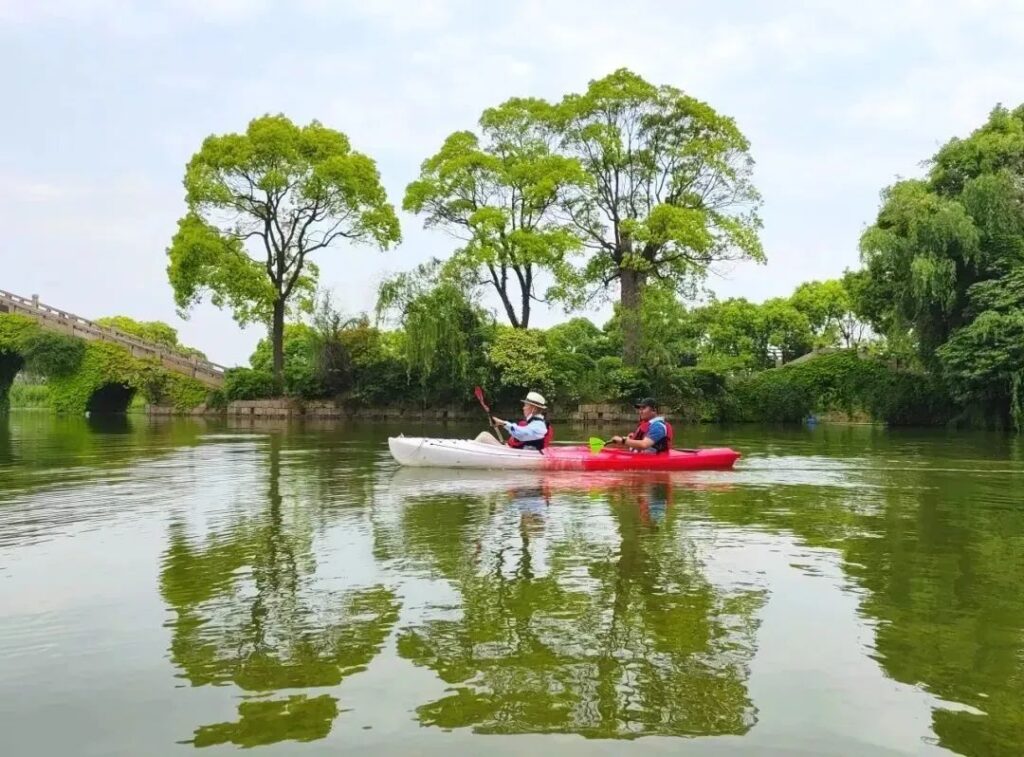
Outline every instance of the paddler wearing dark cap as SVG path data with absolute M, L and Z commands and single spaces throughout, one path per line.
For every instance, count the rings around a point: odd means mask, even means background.
M 637 401 L 634 405 L 638 412 L 639 418 L 639 423 L 635 431 L 625 436 L 612 436 L 611 443 L 624 445 L 626 448 L 649 454 L 667 453 L 671 448 L 673 439 L 673 431 L 671 425 L 659 414 L 657 402 L 654 398 L 648 397 Z

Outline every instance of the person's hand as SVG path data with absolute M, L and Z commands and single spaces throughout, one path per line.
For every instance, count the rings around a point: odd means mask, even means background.
M 496 425 L 500 426 L 504 426 L 506 423 L 506 421 L 495 416 L 492 416 L 492 422 Z
M 623 444 L 624 442 L 624 437 L 616 435 L 611 438 L 611 443 L 616 444 Z

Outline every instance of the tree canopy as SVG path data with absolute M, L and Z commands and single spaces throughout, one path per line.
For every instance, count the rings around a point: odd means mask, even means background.
M 576 291 L 575 274 L 569 258 L 580 246 L 578 238 L 555 217 L 554 210 L 568 187 L 582 183 L 586 179 L 577 161 L 555 153 L 557 134 L 552 127 L 552 107 L 541 100 L 514 99 L 486 111 L 480 119 L 480 136 L 470 131 L 455 132 L 447 138 L 438 153 L 424 161 L 419 178 L 407 186 L 404 209 L 425 215 L 425 226 L 443 228 L 463 244 L 448 261 L 449 268 L 495 289 L 511 326 L 528 328 L 533 302 L 559 296 L 564 299 Z M 538 290 L 537 276 L 541 271 L 551 275 L 551 286 L 545 293 Z
M 1024 266 L 1024 105 L 1012 111 L 1000 106 L 993 110 L 987 122 L 965 139 L 954 138 L 935 153 L 927 177 L 898 182 L 885 191 L 876 223 L 862 235 L 861 246 L 866 272 L 859 298 L 874 327 L 887 336 L 912 339 L 925 366 L 942 373 L 969 409 L 986 417 L 1024 423 L 1020 400 L 1024 378 L 1024 357 L 1017 348 L 1024 305 L 1020 292 L 1020 273 Z
M 717 262 L 742 259 L 764 260 L 758 235 L 760 198 L 753 184 L 749 144 L 732 119 L 671 86 L 656 86 L 623 68 L 590 84 L 585 92 L 569 94 L 555 105 L 538 99 L 514 98 L 482 114 L 479 134 L 463 131 L 450 135 L 439 152 L 423 163 L 420 177 L 406 188 L 405 209 L 425 214 L 427 226 L 443 227 L 463 243 L 447 265 L 495 288 L 511 325 L 528 328 L 532 301 L 548 299 L 576 305 L 589 295 L 618 284 L 624 329 L 623 355 L 628 365 L 640 362 L 641 296 L 649 281 L 662 283 L 678 293 L 691 296 Z M 537 274 L 548 275 L 550 285 L 542 295 L 538 290 Z M 586 253 L 577 266 L 575 253 Z
M 665 282 L 680 293 L 690 294 L 717 262 L 741 259 L 765 259 L 758 235 L 760 197 L 751 180 L 753 162 L 748 142 L 733 120 L 672 86 L 656 86 L 624 68 L 591 83 L 583 94 L 568 94 L 555 109 L 564 152 L 578 159 L 590 180 L 572 188 L 561 208 L 584 244 L 592 253 L 585 270 L 587 280 L 605 286 L 618 282 L 624 318 L 624 357 L 630 365 L 638 362 L 641 327 L 638 321 L 641 294 L 649 279 Z
M 270 325 L 275 383 L 283 383 L 283 343 L 285 314 L 295 299 L 310 301 L 319 273 L 309 256 L 342 240 L 372 244 L 384 249 L 400 240 L 399 222 L 382 186 L 374 160 L 351 149 L 347 136 L 315 121 L 306 126 L 298 126 L 282 115 L 267 116 L 252 120 L 244 134 L 210 135 L 187 165 L 184 182 L 188 207 L 168 250 L 168 275 L 180 310 L 185 311 L 208 295 L 216 306 L 231 308 L 239 323 L 260 322 Z

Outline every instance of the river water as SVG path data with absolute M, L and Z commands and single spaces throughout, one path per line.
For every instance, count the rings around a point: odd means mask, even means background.
M 919 754 L 1024 755 L 1024 444 L 1015 437 L 944 432 L 906 433 L 863 427 L 681 429 L 687 446 L 727 444 L 745 453 L 735 471 L 680 474 L 544 474 L 398 469 L 387 454 L 387 427 L 233 427 L 198 421 L 56 419 L 41 413 L 16 412 L 0 422 L 0 755 L 180 755 L 196 747 L 218 753 L 256 746 L 263 754 L 670 754 Z M 466 435 L 469 429 L 405 429 L 407 434 Z

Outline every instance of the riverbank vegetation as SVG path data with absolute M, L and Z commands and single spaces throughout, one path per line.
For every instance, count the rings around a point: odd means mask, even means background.
M 619 72 L 559 105 L 516 99 L 483 113 L 478 132 L 453 133 L 408 189 L 404 206 L 462 240 L 450 258 L 432 261 L 382 283 L 376 314 L 345 321 L 327 305 L 316 317 L 284 328 L 282 387 L 288 395 L 335 398 L 348 405 L 465 405 L 474 385 L 485 385 L 498 403 L 511 406 L 528 387 L 545 393 L 563 413 L 585 402 L 625 402 L 643 394 L 659 396 L 674 416 L 694 421 L 795 421 L 820 414 L 906 425 L 951 423 L 1020 428 L 1024 418 L 1024 111 L 995 108 L 987 122 L 967 138 L 951 139 L 929 162 L 924 178 L 903 180 L 884 190 L 878 217 L 860 239 L 863 265 L 832 280 L 802 283 L 790 296 L 760 302 L 697 296 L 717 254 L 758 259 L 756 193 L 749 182 L 747 146 L 733 124 L 672 90 L 649 88 L 627 72 Z M 740 188 L 747 215 L 708 217 L 681 209 L 699 199 L 681 188 L 638 213 L 629 199 L 609 197 L 600 166 L 581 157 L 581 132 L 600 132 L 601 150 L 622 150 L 640 132 L 675 120 L 712 123 L 695 130 L 730 144 L 727 155 L 710 155 L 675 131 L 640 139 L 631 186 L 695 187 L 709 164 Z M 621 294 L 612 318 L 601 326 L 579 316 L 547 329 L 530 328 L 530 301 L 561 301 L 569 313 L 616 282 Z M 258 346 L 249 368 L 231 372 L 226 398 L 260 398 L 274 391 L 270 344 Z M 577 124 L 575 109 L 612 114 L 601 123 Z M 501 307 L 494 313 L 481 305 L 487 292 L 497 293 Z M 608 242 L 626 236 L 629 253 Z M 652 220 L 662 213 L 672 238 Z M 623 282 L 630 277 L 643 284 L 633 292 Z M 712 229 L 726 223 L 732 236 Z M 658 267 L 671 257 L 672 273 Z M 625 213 L 615 228 L 616 207 Z
M 826 281 L 804 282 L 789 295 L 757 303 L 741 298 L 717 299 L 705 289 L 706 278 L 724 261 L 765 261 L 751 147 L 734 120 L 673 87 L 649 83 L 622 69 L 554 102 L 517 97 L 483 111 L 477 126 L 450 134 L 404 189 L 403 208 L 455 240 L 451 254 L 392 276 L 380 284 L 376 312 L 347 318 L 318 289 L 314 254 L 347 240 L 385 249 L 400 241 L 399 224 L 372 159 L 353 150 L 345 135 L 316 122 L 298 127 L 282 115 L 256 118 L 244 133 L 208 137 L 186 167 L 187 211 L 168 247 L 168 276 L 181 312 L 207 296 L 242 323 L 263 322 L 269 330 L 246 368 L 232 369 L 213 403 L 278 395 L 333 399 L 352 408 L 459 406 L 472 402 L 472 387 L 483 385 L 498 406 L 511 407 L 528 388 L 547 394 L 557 415 L 589 402 L 625 403 L 640 395 L 656 395 L 674 417 L 695 421 L 795 421 L 822 414 L 899 424 L 953 423 L 1005 428 L 1024 425 L 1024 108 L 995 108 L 980 129 L 942 145 L 920 176 L 885 187 L 877 217 L 860 238 L 861 265 Z M 3 358 L 7 385 L 23 363 L 48 359 L 92 365 L 101 347 L 58 347 L 41 341 Z M 170 327 L 118 317 L 108 324 L 190 355 Z M 136 370 L 132 384 L 179 404 L 202 399 L 195 387 L 177 391 L 175 377 L 145 378 Z M 560 306 L 568 320 L 546 329 L 535 328 L 536 304 Z M 609 297 L 615 302 L 612 318 L 599 325 L 576 313 Z M 72 380 L 54 366 L 46 388 L 53 406 Z

